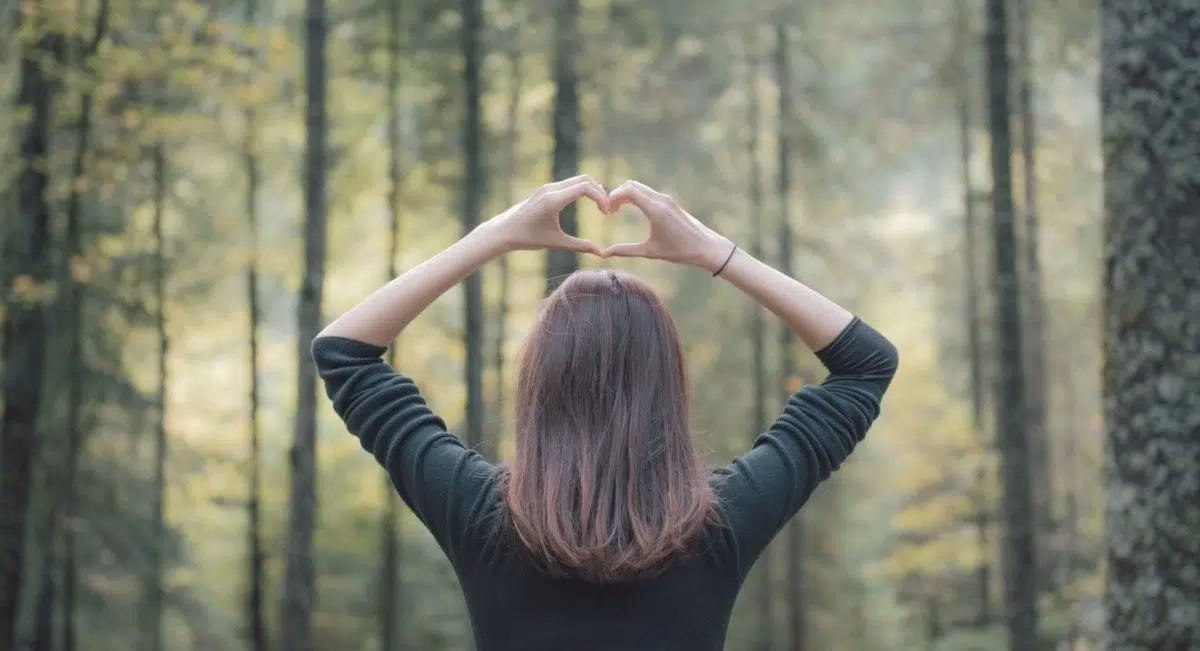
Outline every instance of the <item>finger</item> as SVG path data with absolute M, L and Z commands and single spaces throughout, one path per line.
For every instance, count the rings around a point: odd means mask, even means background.
M 587 253 L 599 256 L 602 255 L 602 250 L 591 241 L 581 238 L 564 234 L 562 236 L 562 244 L 559 248 L 583 253 Z
M 568 187 L 570 187 L 582 182 L 588 182 L 599 185 L 590 175 L 582 174 L 565 179 L 546 184 L 544 187 L 548 192 L 556 191 Z
M 642 211 L 650 219 L 654 218 L 661 206 L 638 186 L 633 184 L 627 184 L 619 188 L 609 195 L 609 211 L 615 211 L 622 205 L 632 204 Z
M 669 202 L 673 200 L 671 196 L 661 192 L 639 181 L 631 180 L 630 183 L 641 190 L 646 194 L 652 198 L 664 202 Z
M 649 252 L 649 248 L 646 241 L 639 243 L 621 243 L 612 245 L 603 250 L 600 254 L 602 258 L 617 257 L 647 257 Z
M 544 197 L 546 206 L 556 212 L 561 210 L 567 205 L 585 196 L 591 199 L 603 211 L 607 212 L 610 203 L 609 198 L 600 185 L 593 182 L 581 182 L 575 185 L 547 193 Z

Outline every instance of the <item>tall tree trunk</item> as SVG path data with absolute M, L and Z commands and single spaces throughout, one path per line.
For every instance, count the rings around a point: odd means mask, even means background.
M 286 564 L 282 600 L 280 651 L 314 651 L 312 620 L 316 599 L 314 541 L 317 511 L 316 408 L 316 377 L 310 347 L 320 329 L 326 253 L 328 197 L 327 185 L 328 141 L 326 37 L 329 29 L 326 0 L 306 0 L 305 86 L 307 99 L 305 120 L 306 142 L 304 197 L 305 214 L 304 269 L 298 305 L 297 332 L 297 393 L 294 440 L 290 453 L 291 487 Z
M 793 254 L 790 205 L 791 199 L 791 163 L 790 121 L 793 116 L 789 59 L 790 55 L 787 28 L 782 22 L 776 25 L 775 69 L 778 92 L 778 164 L 777 191 L 779 206 L 778 238 L 780 271 L 790 276 L 793 272 L 792 258 Z M 798 651 L 806 650 L 809 621 L 805 597 L 804 538 L 802 516 L 798 514 L 790 524 L 787 541 L 788 558 L 787 577 L 791 649 Z M 781 384 L 786 387 L 793 386 L 797 378 L 795 351 L 796 344 L 794 332 L 788 327 L 781 326 L 779 341 L 781 360 Z
M 553 107 L 553 130 L 554 142 L 552 172 L 553 180 L 561 180 L 577 175 L 581 153 L 581 115 L 578 88 L 579 28 L 580 0 L 555 0 L 555 25 L 553 63 L 553 75 L 555 86 L 555 97 Z M 551 250 L 546 252 L 545 274 L 547 294 L 564 279 L 579 268 L 579 256 L 575 251 Z M 560 213 L 560 222 L 566 234 L 575 236 L 579 234 L 576 205 L 571 203 Z
M 1066 406 L 1063 416 L 1063 422 L 1072 423 L 1072 427 L 1063 429 L 1062 471 L 1063 499 L 1063 534 L 1069 542 L 1065 553 L 1057 561 L 1064 593 L 1072 594 L 1078 574 L 1079 560 L 1084 550 L 1081 542 L 1079 495 L 1085 489 L 1080 486 L 1081 477 L 1079 445 L 1081 426 L 1089 427 L 1088 419 L 1080 407 L 1077 376 L 1073 369 L 1067 368 L 1061 374 L 1061 392 Z M 1063 637 L 1067 649 L 1073 651 L 1081 634 L 1080 619 L 1077 603 L 1068 600 L 1066 605 L 1069 611 L 1069 621 Z
M 616 88 L 620 73 L 621 49 L 612 42 L 613 35 L 620 33 L 616 23 L 621 10 L 620 0 L 609 0 L 605 37 L 600 49 L 604 58 L 605 67 L 609 70 L 606 81 L 600 88 L 601 97 L 600 118 L 604 131 L 602 139 L 604 149 L 603 164 L 600 181 L 605 188 L 613 189 L 616 185 L 615 174 L 616 161 L 618 155 L 614 137 L 620 128 L 615 107 L 616 99 Z M 615 241 L 615 219 L 601 219 L 601 237 L 604 247 Z
M 67 454 L 64 477 L 63 503 L 54 524 L 61 541 L 59 615 L 61 651 L 76 651 L 75 623 L 77 572 L 75 546 L 78 511 L 78 474 L 84 441 L 81 418 L 83 404 L 83 378 L 86 366 L 82 351 L 84 287 L 85 281 L 75 277 L 74 263 L 82 250 L 82 184 L 92 128 L 93 96 L 89 91 L 81 95 L 76 140 L 71 169 L 71 183 L 67 199 L 63 240 L 63 256 L 59 273 L 66 291 L 64 298 L 64 327 L 68 329 L 65 357 L 72 370 L 67 377 L 64 426 L 67 439 Z M 110 0 L 101 0 L 92 38 L 82 54 L 85 62 L 96 52 L 100 44 L 107 36 L 111 6 Z
M 752 28 L 746 46 L 747 53 L 746 72 L 748 105 L 746 154 L 748 162 L 748 209 L 752 231 L 751 254 L 758 259 L 764 259 L 765 230 L 763 205 L 765 192 L 761 154 L 762 111 L 758 80 L 760 69 L 757 28 Z M 753 378 L 752 403 L 749 415 L 751 424 L 751 443 L 766 430 L 767 370 L 766 366 L 765 323 L 761 306 L 755 304 L 750 306 L 749 325 L 752 353 L 752 370 Z M 774 646 L 773 589 L 772 591 L 770 554 L 763 553 L 757 562 L 757 609 L 760 620 L 756 629 L 755 650 L 770 651 Z
M 56 84 L 45 67 L 63 61 L 62 38 L 42 24 L 33 24 L 35 32 L 43 31 L 34 42 L 25 44 L 20 61 L 20 80 L 16 101 L 18 110 L 30 113 L 19 142 L 20 171 L 17 175 L 15 220 L 9 226 L 0 265 L 0 288 L 10 297 L 14 288 L 17 294 L 5 302 L 5 314 L 0 332 L 0 349 L 3 355 L 3 416 L 0 422 L 0 647 L 14 646 L 18 613 L 18 595 L 22 588 L 27 513 L 29 509 L 33 477 L 32 470 L 37 455 L 47 332 L 46 307 L 42 300 L 20 295 L 22 287 L 36 286 L 49 280 L 47 263 L 52 212 L 47 192 L 51 180 L 47 171 Z M 36 13 L 35 5 L 25 4 L 30 13 Z M 36 15 L 25 18 L 37 21 Z
M 401 243 L 401 151 L 399 94 L 400 87 L 402 15 L 400 1 L 387 2 L 389 60 L 387 78 L 387 136 L 389 152 L 389 179 L 388 204 L 390 223 L 390 246 L 386 271 L 387 282 L 397 276 L 397 264 Z M 379 619 L 380 651 L 398 651 L 401 627 L 399 559 L 400 561 L 400 541 L 397 529 L 399 502 L 397 492 L 390 479 L 385 474 L 382 484 L 385 506 L 381 521 L 381 569 Z M 388 352 L 388 363 L 395 368 L 397 364 L 397 345 L 394 341 Z
M 47 560 L 42 566 L 42 588 L 37 596 L 33 641 L 28 647 L 32 651 L 54 651 L 54 609 L 56 594 L 56 586 L 53 575 L 57 556 L 52 543 L 47 552 Z
M 247 537 L 248 578 L 245 599 L 248 646 L 251 651 L 267 651 L 269 647 L 265 617 L 265 565 L 266 557 L 262 539 L 261 492 L 261 447 L 259 355 L 260 314 L 259 295 L 259 225 L 258 202 L 261 174 L 258 150 L 259 146 L 259 120 L 257 108 L 251 105 L 245 112 L 246 131 L 243 156 L 246 184 L 244 202 L 249 240 L 249 249 L 245 272 L 248 321 L 247 339 L 249 392 L 248 404 L 249 456 L 248 460 Z M 252 28 L 257 28 L 258 0 L 246 0 L 246 24 Z
M 987 61 L 988 109 L 991 157 L 994 254 L 994 279 L 996 294 L 997 367 L 999 371 L 996 406 L 996 433 L 1002 468 L 1006 610 L 1009 630 L 1009 644 L 1011 651 L 1025 651 L 1038 648 L 1038 614 L 1034 560 L 1035 540 L 1025 403 L 1024 364 L 1021 327 L 1011 159 L 1012 150 L 1007 19 L 1005 0 L 987 0 L 985 47 Z
M 973 87 L 970 60 L 970 21 L 967 2 L 958 2 L 956 10 L 959 70 L 958 69 L 956 108 L 959 126 L 960 166 L 963 197 L 964 224 L 963 243 L 964 289 L 966 308 L 965 320 L 967 333 L 969 385 L 973 431 L 982 440 L 986 435 L 984 412 L 986 394 L 983 378 L 983 354 L 982 349 L 979 269 L 980 265 L 977 249 L 980 232 L 974 185 L 971 176 L 971 161 L 973 157 L 971 101 Z M 986 495 L 987 472 L 981 463 L 974 488 L 976 516 L 975 521 L 977 539 L 981 554 L 977 575 L 979 609 L 977 622 L 982 625 L 991 621 L 991 548 L 989 530 L 991 525 L 990 508 Z
M 481 0 L 462 0 L 462 51 L 464 59 L 464 90 L 466 103 L 463 128 L 465 175 L 463 187 L 462 232 L 465 236 L 478 225 L 486 191 L 485 165 L 482 143 L 483 121 L 481 111 L 483 50 L 482 46 L 483 12 Z M 464 280 L 464 343 L 466 352 L 465 379 L 467 390 L 466 421 L 466 444 L 482 451 L 484 415 L 483 392 L 484 353 L 483 316 L 481 273 L 475 272 Z
M 1106 603 L 1109 651 L 1200 648 L 1200 426 L 1200 321 L 1196 318 L 1200 299 L 1200 167 L 1195 144 L 1200 141 L 1200 112 L 1195 71 L 1200 68 L 1200 9 L 1192 0 L 1163 0 L 1151 11 L 1134 3 L 1101 0 L 1101 96 L 1105 194 L 1105 370 L 1104 374 L 1107 573 Z
M 1023 195 L 1023 250 L 1018 257 L 1023 263 L 1018 275 L 1023 278 L 1022 296 L 1024 300 L 1024 342 L 1026 359 L 1027 417 L 1036 537 L 1041 542 L 1035 550 L 1037 571 L 1044 574 L 1049 572 L 1049 550 L 1045 548 L 1044 541 L 1048 540 L 1053 518 L 1053 493 L 1049 470 L 1053 455 L 1048 427 L 1047 403 L 1050 386 L 1047 380 L 1045 352 L 1046 324 L 1040 253 L 1040 229 L 1037 209 L 1036 118 L 1034 111 L 1034 71 L 1032 57 L 1032 18 L 1028 0 L 1014 0 L 1014 14 L 1016 24 L 1018 67 L 1020 74 L 1018 82 L 1018 103 Z M 1051 581 L 1041 587 L 1052 587 Z
M 506 144 L 508 177 L 504 185 L 503 202 L 505 206 L 515 205 L 515 189 L 519 166 L 519 147 L 521 95 L 523 87 L 522 56 L 519 22 L 517 28 L 511 36 L 511 43 L 508 53 L 510 76 L 510 94 L 508 98 Z M 496 394 L 495 403 L 497 409 L 505 409 L 506 361 L 507 326 L 509 317 L 510 265 L 508 256 L 502 256 L 499 262 L 499 278 L 496 339 L 494 354 L 494 365 Z
M 152 527 L 149 570 L 143 590 L 144 610 L 141 624 L 142 648 L 146 651 L 160 651 L 162 647 L 162 620 L 164 596 L 163 579 L 166 543 L 165 507 L 166 495 L 166 460 L 168 452 L 167 424 L 168 374 L 167 364 L 169 349 L 166 314 L 166 247 L 163 229 L 167 177 L 164 145 L 159 141 L 152 148 L 153 188 L 153 237 L 155 244 L 155 274 L 154 279 L 156 336 L 158 345 L 157 356 L 157 370 L 158 390 L 156 401 L 153 488 L 151 511 Z

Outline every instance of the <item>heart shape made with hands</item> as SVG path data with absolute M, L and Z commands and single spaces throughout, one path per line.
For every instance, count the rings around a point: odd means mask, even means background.
M 717 268 L 724 254 L 718 249 L 726 249 L 730 243 L 702 224 L 678 205 L 674 198 L 637 181 L 628 181 L 608 192 L 597 182 L 585 174 L 542 186 L 529 198 L 493 219 L 489 229 L 502 239 L 509 250 L 533 250 L 556 249 L 587 253 L 601 257 L 638 257 Z M 605 215 L 612 215 L 625 205 L 636 206 L 648 223 L 650 233 L 643 241 L 616 243 L 602 249 L 595 242 L 563 232 L 559 214 L 569 205 L 585 197 L 593 201 Z
M 546 186 L 540 192 L 553 224 L 555 239 L 544 243 L 548 246 L 589 253 L 603 258 L 616 257 L 637 257 L 708 266 L 711 251 L 715 244 L 720 248 L 724 239 L 706 227 L 679 206 L 674 198 L 637 181 L 630 180 L 608 192 L 586 174 Z M 601 248 L 592 241 L 568 235 L 562 231 L 558 218 L 559 212 L 568 204 L 585 197 L 591 199 L 605 215 L 612 215 L 625 205 L 635 207 L 647 221 L 649 233 L 642 241 L 617 243 Z

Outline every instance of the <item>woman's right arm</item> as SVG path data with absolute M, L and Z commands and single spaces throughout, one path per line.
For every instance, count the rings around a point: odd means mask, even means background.
M 799 510 L 820 483 L 827 479 L 848 457 L 880 413 L 883 396 L 898 369 L 898 352 L 892 342 L 830 299 L 726 242 L 714 241 L 713 252 L 734 253 L 719 275 L 761 304 L 790 326 L 826 367 L 830 375 L 818 386 L 806 387 L 790 396 L 782 413 L 768 431 L 758 437 L 751 450 L 722 469 L 723 480 L 720 492 L 738 549 L 739 567 L 745 574 L 770 541 Z
M 718 471 L 720 498 L 736 543 L 739 569 L 746 573 L 770 541 L 799 510 L 819 484 L 845 461 L 880 413 L 882 398 L 898 368 L 898 351 L 885 337 L 830 299 L 751 256 L 692 217 L 670 197 L 631 180 L 610 195 L 610 205 L 635 204 L 645 213 L 652 231 L 646 242 L 611 246 L 604 254 L 655 258 L 697 266 L 726 279 L 779 317 L 813 350 L 830 373 L 820 386 L 808 386 L 791 395 L 782 413 L 768 431 L 760 435 L 749 452 Z
M 800 282 L 775 269 L 740 249 L 734 250 L 732 243 L 724 237 L 713 240 L 707 260 L 719 255 L 722 260 L 733 252 L 719 276 L 747 294 L 789 326 L 810 349 L 817 351 L 829 346 L 853 321 L 853 315 L 841 306 Z

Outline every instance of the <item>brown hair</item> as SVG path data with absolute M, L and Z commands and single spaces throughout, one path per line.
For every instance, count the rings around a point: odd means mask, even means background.
M 595 582 L 613 582 L 654 575 L 688 553 L 700 542 L 706 525 L 717 520 L 714 494 L 695 448 L 689 427 L 689 389 L 682 347 L 675 324 L 664 304 L 647 284 L 631 274 L 609 271 L 579 271 L 568 277 L 546 300 L 520 359 L 515 398 L 516 456 L 505 472 L 504 505 L 519 541 L 538 563 L 555 575 L 576 577 Z

